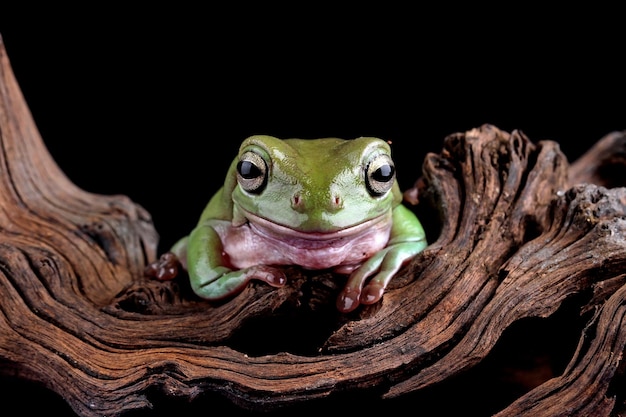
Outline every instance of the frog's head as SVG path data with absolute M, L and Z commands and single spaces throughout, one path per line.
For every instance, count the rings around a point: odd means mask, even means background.
M 300 139 L 281 140 L 273 136 L 251 136 L 242 143 L 235 165 L 238 184 L 233 191 L 235 222 L 249 221 L 297 233 L 320 234 L 332 233 L 352 228 L 391 215 L 391 210 L 402 200 L 396 177 L 389 144 L 379 138 L 363 137 L 351 140 L 332 138 L 310 140 Z

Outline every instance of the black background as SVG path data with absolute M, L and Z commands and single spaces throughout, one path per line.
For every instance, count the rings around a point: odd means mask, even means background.
M 402 11 L 388 18 L 374 10 L 366 16 L 325 14 L 321 19 L 306 19 L 305 12 L 267 17 L 243 8 L 227 14 L 213 10 L 160 9 L 157 17 L 150 9 L 139 13 L 72 10 L 62 19 L 32 12 L 2 13 L 0 31 L 14 71 L 44 141 L 56 162 L 74 183 L 92 193 L 127 195 L 148 210 L 161 237 L 160 250 L 167 249 L 177 238 L 189 232 L 210 196 L 217 190 L 241 140 L 253 133 L 302 138 L 376 136 L 392 141 L 401 185 L 406 188 L 419 176 L 425 152 L 439 152 L 445 136 L 490 123 L 506 131 L 521 130 L 532 140 L 556 140 L 571 161 L 608 132 L 626 129 L 623 67 L 623 36 L 607 21 L 598 31 L 580 23 L 583 16 L 571 20 L 549 15 L 533 20 L 457 15 L 437 19 L 426 13 Z M 566 26 L 555 28 L 555 19 Z
M 605 43 L 590 41 L 580 34 L 569 43 L 558 41 L 532 43 L 526 38 L 497 40 L 503 34 L 494 28 L 458 24 L 456 30 L 444 36 L 451 23 L 430 32 L 404 24 L 390 32 L 372 23 L 348 26 L 342 20 L 324 26 L 240 21 L 237 26 L 217 28 L 197 17 L 191 21 L 109 20 L 86 19 L 56 24 L 27 23 L 0 26 L 13 69 L 43 138 L 55 160 L 73 182 L 89 192 L 127 195 L 151 212 L 164 249 L 193 226 L 204 205 L 223 180 L 225 171 L 241 140 L 253 133 L 302 138 L 376 136 L 392 141 L 401 183 L 406 188 L 419 176 L 424 153 L 440 150 L 444 136 L 490 123 L 506 131 L 521 130 L 533 141 L 548 139 L 558 141 L 565 154 L 572 160 L 605 134 L 626 128 L 623 67 L 618 61 L 624 49 L 597 51 Z

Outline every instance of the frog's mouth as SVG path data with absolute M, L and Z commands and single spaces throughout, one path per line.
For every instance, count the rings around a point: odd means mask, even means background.
M 391 226 L 391 211 L 387 211 L 376 217 L 351 226 L 325 231 L 300 231 L 284 225 L 279 224 L 246 211 L 242 210 L 250 225 L 261 234 L 275 238 L 282 238 L 287 237 L 301 240 L 318 241 L 326 241 L 350 238 L 371 232 L 374 229 L 383 229 Z

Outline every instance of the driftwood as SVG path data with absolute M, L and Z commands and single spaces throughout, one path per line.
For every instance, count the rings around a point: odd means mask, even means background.
M 531 142 L 521 131 L 505 132 L 488 125 L 444 138 L 441 153 L 427 155 L 414 189 L 406 193 L 421 202 L 416 208 L 429 230 L 430 245 L 394 279 L 382 302 L 343 316 L 334 310 L 334 302 L 343 277 L 288 268 L 289 283 L 279 290 L 256 282 L 231 301 L 213 305 L 192 295 L 183 276 L 165 283 L 143 277 L 144 267 L 157 259 L 157 235 L 148 213 L 125 196 L 90 195 L 70 182 L 48 154 L 11 70 L 7 55 L 0 41 L 0 367 L 4 376 L 35 382 L 59 394 L 79 416 L 121 415 L 150 409 L 156 401 L 182 408 L 200 403 L 204 410 L 218 405 L 238 410 L 292 410 L 316 404 L 326 408 L 334 398 L 349 410 L 367 411 L 377 398 L 383 408 L 398 405 L 423 408 L 429 402 L 441 411 L 451 403 L 467 401 L 469 396 L 449 388 L 464 378 L 483 402 L 482 414 L 503 416 L 614 415 L 624 409 L 624 352 L 626 337 L 626 188 L 626 131 L 608 134 L 571 166 L 555 141 Z M 550 338 L 543 325 L 552 321 L 558 328 L 572 326 L 575 337 L 540 365 L 487 371 L 520 340 Z M 494 389 L 506 381 L 517 388 L 504 395 Z M 443 392 L 445 401 L 432 399 Z

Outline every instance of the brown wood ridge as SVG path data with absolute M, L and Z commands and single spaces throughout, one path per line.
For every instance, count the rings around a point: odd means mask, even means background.
M 178 401 L 176 407 L 203 401 L 206 409 L 217 401 L 244 410 L 279 410 L 338 399 L 354 410 L 376 397 L 387 408 L 403 397 L 420 409 L 428 400 L 442 411 L 449 403 L 468 400 L 448 385 L 463 378 L 481 394 L 485 413 L 501 416 L 609 416 L 624 412 L 624 350 L 626 342 L 626 172 L 626 132 L 610 132 L 571 165 L 554 140 L 532 142 L 522 131 L 505 132 L 489 124 L 444 138 L 440 152 L 426 155 L 410 195 L 420 200 L 415 209 L 427 228 L 431 244 L 396 276 L 381 302 L 346 315 L 336 312 L 334 302 L 343 278 L 327 273 L 288 268 L 288 284 L 280 290 L 255 282 L 232 300 L 217 304 L 195 298 L 182 275 L 167 283 L 143 277 L 144 267 L 157 259 L 158 236 L 148 212 L 124 195 L 104 196 L 80 190 L 59 169 L 45 147 L 13 73 L 4 46 L 0 43 L 0 370 L 6 377 L 35 382 L 60 395 L 79 416 L 117 415 L 149 409 L 162 398 Z M 574 328 L 575 338 L 550 354 L 532 357 L 533 366 L 508 366 L 481 378 L 487 364 L 513 357 L 516 344 L 535 338 L 551 340 L 544 323 Z M 506 383 L 515 388 L 507 397 L 488 391 Z

